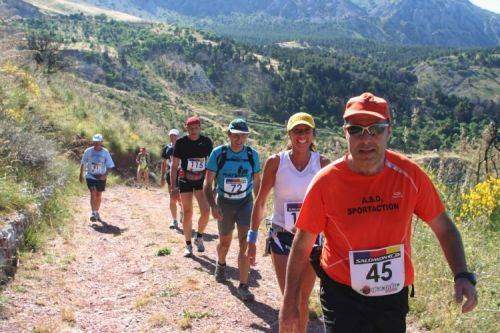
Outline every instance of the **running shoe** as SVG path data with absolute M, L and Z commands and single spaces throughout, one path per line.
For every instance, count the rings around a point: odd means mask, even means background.
M 183 256 L 186 257 L 190 257 L 194 254 L 193 253 L 192 245 L 186 245 L 185 248 Z
M 97 221 L 96 215 L 95 212 L 92 212 L 90 217 L 90 221 L 94 222 Z
M 240 284 L 238 288 L 237 289 L 237 294 L 239 298 L 243 301 L 253 301 L 255 298 L 254 294 L 250 292 L 248 285 L 244 284 Z
M 226 265 L 219 265 L 219 263 L 217 263 L 216 266 L 214 276 L 215 274 L 215 280 L 220 283 L 222 283 L 226 282 Z
M 95 212 L 95 217 L 97 221 L 102 222 L 101 218 L 98 212 Z
M 178 228 L 178 224 L 177 220 L 172 220 L 172 221 L 169 227 L 171 229 L 176 229 Z
M 204 252 L 205 250 L 204 244 L 203 242 L 203 238 L 201 237 L 196 237 L 194 241 L 194 243 L 197 247 L 197 251 L 200 252 Z

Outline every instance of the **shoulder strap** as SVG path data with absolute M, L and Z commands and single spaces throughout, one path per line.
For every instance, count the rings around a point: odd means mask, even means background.
M 219 172 L 224 166 L 226 162 L 227 158 L 227 152 L 228 148 L 227 145 L 224 145 L 221 150 L 221 154 L 218 156 L 217 161 L 217 169 L 215 177 L 217 179 Z
M 253 152 L 251 147 L 247 146 L 246 148 L 248 160 L 251 166 L 252 170 L 252 175 L 254 174 L 255 164 L 254 158 L 253 156 Z

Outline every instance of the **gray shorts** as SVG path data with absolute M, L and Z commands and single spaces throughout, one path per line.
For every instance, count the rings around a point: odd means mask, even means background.
M 235 225 L 243 226 L 248 227 L 250 226 L 252 209 L 253 209 L 253 199 L 252 194 L 241 200 L 229 200 L 222 197 L 218 194 L 217 201 L 217 206 L 221 209 L 223 218 L 222 221 L 218 221 L 218 226 L 219 234 L 223 236 L 231 234 L 234 229 Z

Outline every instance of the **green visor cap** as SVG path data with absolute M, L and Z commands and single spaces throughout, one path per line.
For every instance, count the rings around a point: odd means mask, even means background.
M 229 124 L 228 129 L 230 133 L 233 133 L 237 134 L 239 133 L 243 134 L 247 134 L 250 132 L 248 128 L 248 126 L 245 120 L 241 119 L 235 119 Z

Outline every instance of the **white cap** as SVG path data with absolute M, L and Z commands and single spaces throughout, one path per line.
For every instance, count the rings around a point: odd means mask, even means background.
M 174 135 L 179 136 L 180 134 L 179 130 L 175 129 L 171 129 L 168 134 L 170 137 L 170 135 Z
M 93 136 L 92 141 L 95 142 L 103 142 L 103 135 L 101 134 L 96 134 L 94 135 Z

